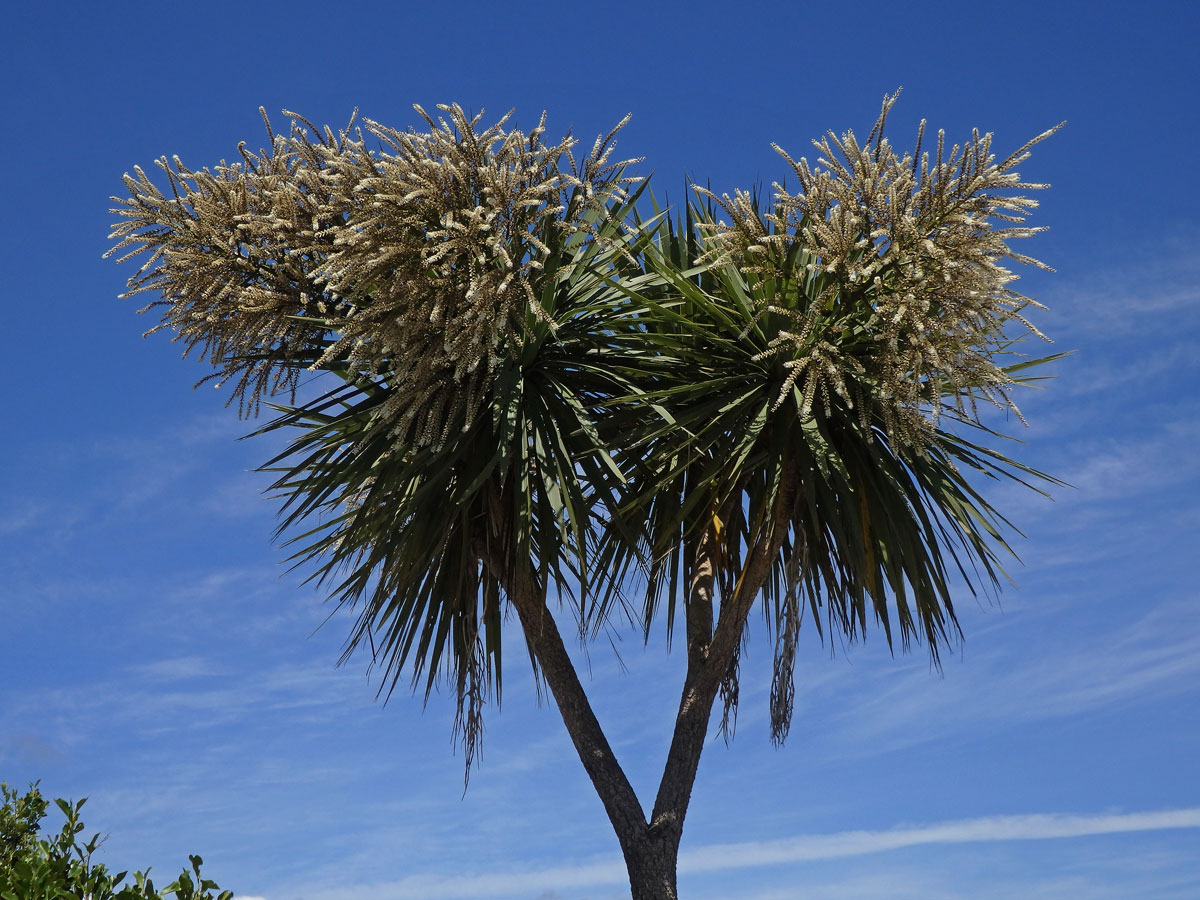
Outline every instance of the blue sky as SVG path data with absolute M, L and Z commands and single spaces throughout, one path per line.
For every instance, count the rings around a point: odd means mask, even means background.
M 1004 487 L 990 494 L 1027 535 L 1000 603 L 959 601 L 965 646 L 936 673 L 921 650 L 893 658 L 878 634 L 855 647 L 809 635 L 797 676 L 796 719 L 786 748 L 772 749 L 766 720 L 769 662 L 762 633 L 751 634 L 736 741 L 706 750 L 684 838 L 680 883 L 685 898 L 1193 898 L 1200 895 L 1200 624 L 1194 566 L 1200 546 L 1200 227 L 1194 169 L 1200 13 L 1186 3 L 833 4 L 644 2 L 595 5 L 392 4 L 182 5 L 46 3 L 9 14 L 0 43 L 9 167 L 1 245 L 8 308 L 0 508 L 0 779 L 19 786 L 40 778 L 47 795 L 90 798 L 84 821 L 110 834 L 105 859 L 170 876 L 196 851 L 212 877 L 248 900 L 383 900 L 493 897 L 505 900 L 603 900 L 628 896 L 615 839 L 551 707 L 539 704 L 521 653 L 509 653 L 503 710 L 489 715 L 481 760 L 466 795 L 451 739 L 452 699 L 377 701 L 363 659 L 334 668 L 351 620 L 329 613 L 271 545 L 274 509 L 252 469 L 274 451 L 210 389 L 190 390 L 206 370 L 162 336 L 143 342 L 135 303 L 116 299 L 129 273 L 101 260 L 122 173 L 168 153 L 201 167 L 261 138 L 257 107 L 296 109 L 317 122 L 344 123 L 353 109 L 398 128 L 417 123 L 410 105 L 455 101 L 497 116 L 512 107 L 526 128 L 547 108 L 551 137 L 571 127 L 584 141 L 633 112 L 619 144 L 674 202 L 688 174 L 723 191 L 784 177 L 771 140 L 800 155 L 824 129 L 869 128 L 883 94 L 903 85 L 890 133 L 904 147 L 922 116 L 960 140 L 975 126 L 994 133 L 1001 153 L 1064 119 L 1070 123 L 1021 168 L 1030 180 L 1052 182 L 1034 222 L 1052 227 L 1027 248 L 1059 273 L 1024 272 L 1023 289 L 1050 306 L 1036 321 L 1061 349 L 1076 349 L 1048 390 L 1025 396 L 1022 458 L 1072 483 L 1049 501 Z M 599 715 L 642 797 L 652 791 L 665 751 L 682 661 L 626 635 L 618 664 L 606 643 L 579 653 Z

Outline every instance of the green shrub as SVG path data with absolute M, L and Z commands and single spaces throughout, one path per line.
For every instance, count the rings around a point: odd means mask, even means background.
M 85 827 L 79 814 L 87 798 L 72 803 L 61 798 L 54 801 L 65 817 L 65 822 L 57 836 L 39 837 L 40 825 L 49 806 L 34 782 L 24 796 L 0 782 L 3 804 L 0 808 L 0 900 L 162 900 L 169 895 L 181 900 L 231 900 L 233 892 L 220 890 L 214 881 L 201 877 L 202 858 L 190 854 L 191 871 L 184 869 L 175 881 L 158 891 L 146 872 L 133 872 L 132 883 L 126 883 L 127 870 L 112 875 L 104 864 L 93 864 L 92 856 L 102 842 L 99 832 L 82 844 L 80 836 Z

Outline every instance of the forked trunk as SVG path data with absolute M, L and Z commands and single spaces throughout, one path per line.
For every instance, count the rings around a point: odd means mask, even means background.
M 712 596 L 717 549 L 715 530 L 707 529 L 697 551 L 698 564 L 689 592 L 688 639 L 688 669 L 669 753 L 651 817 L 647 817 L 596 718 L 531 568 L 504 564 L 513 557 L 510 541 L 501 526 L 480 537 L 476 552 L 479 559 L 497 575 L 519 617 L 527 641 L 560 712 L 569 735 L 617 835 L 629 876 L 632 900 L 678 900 L 677 867 L 680 840 L 718 686 L 733 662 L 751 605 L 765 581 L 779 548 L 795 501 L 797 481 L 793 467 L 786 473 L 769 539 L 757 541 L 749 553 L 738 595 L 721 609 L 714 627 Z M 496 523 L 507 522 L 511 517 L 499 515 Z
M 602 731 L 579 681 L 552 616 L 533 588 L 531 576 L 527 574 L 510 581 L 509 595 L 521 621 L 523 629 L 583 765 L 604 806 L 619 842 L 629 875 L 632 900 L 678 900 L 676 866 L 682 826 L 682 814 L 667 815 L 654 825 L 648 823 L 642 808 Z

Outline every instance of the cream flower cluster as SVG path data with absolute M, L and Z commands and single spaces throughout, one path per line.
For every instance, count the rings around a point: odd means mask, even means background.
M 1003 264 L 1008 260 L 1047 269 L 1042 263 L 1012 250 L 1008 242 L 1043 231 L 1022 224 L 1037 202 L 1010 192 L 1047 187 L 1023 182 L 1014 168 L 1029 157 L 1029 149 L 1062 126 L 1039 135 L 998 163 L 991 153 L 992 136 L 975 131 L 968 142 L 947 149 L 943 131 L 938 134 L 936 152 L 921 152 L 925 126 L 922 121 L 915 151 L 900 156 L 883 133 L 895 95 L 885 98 L 881 113 L 866 141 L 860 144 L 851 130 L 813 142 L 821 155 L 815 168 L 773 145 L 789 164 L 800 184 L 796 194 L 776 183 L 773 209 L 764 213 L 747 191 L 718 197 L 699 187 L 732 221 L 707 225 L 707 249 L 697 263 L 719 266 L 732 263 L 747 274 L 778 286 L 759 314 L 773 313 L 785 324 L 772 335 L 766 357 L 782 359 L 788 374 L 779 402 L 799 383 L 807 416 L 819 394 L 827 409 L 834 396 L 857 408 L 865 423 L 874 403 L 892 437 L 920 447 L 931 437 L 945 403 L 977 421 L 976 400 L 985 400 L 1018 413 L 1007 389 L 1013 382 L 994 361 L 1008 325 L 1015 321 L 1041 337 L 1022 312 L 1038 303 L 1009 287 L 1017 277 Z
M 240 161 L 194 171 L 175 158 L 158 160 L 170 187 L 164 194 L 140 168 L 124 178 L 129 197 L 114 197 L 121 220 L 111 235 L 123 260 L 149 252 L 125 294 L 158 293 L 162 327 L 214 363 L 219 381 L 234 381 L 234 396 L 251 409 L 277 391 L 293 389 L 303 369 L 332 369 L 347 378 L 365 374 L 388 385 L 388 399 L 375 417 L 404 443 L 440 445 L 455 428 L 469 428 L 501 360 L 519 351 L 530 318 L 545 320 L 538 279 L 554 235 L 596 234 L 592 225 L 634 180 L 620 174 L 629 161 L 609 162 L 615 136 L 627 117 L 576 164 L 570 135 L 550 146 L 543 142 L 545 115 L 529 133 L 505 128 L 511 113 L 487 128 L 452 104 L 436 119 L 416 106 L 429 131 L 397 131 L 366 119 L 365 130 L 383 149 L 369 149 L 362 128 L 319 129 L 295 113 L 289 135 L 275 135 L 267 122 L 271 146 L 255 154 L 240 146 Z

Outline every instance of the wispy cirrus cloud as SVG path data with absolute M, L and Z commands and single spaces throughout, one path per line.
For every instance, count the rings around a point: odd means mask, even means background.
M 134 435 L 117 431 L 85 441 L 46 443 L 25 448 L 30 459 L 16 461 L 26 477 L 7 493 L 0 507 L 0 534 L 24 534 L 51 531 L 62 537 L 86 525 L 95 526 L 137 513 L 158 514 L 164 507 L 197 506 L 212 515 L 240 517 L 262 509 L 259 490 L 268 482 L 245 475 L 245 451 L 236 441 L 253 427 L 235 416 L 205 414 L 170 423 L 154 433 Z M 270 459 L 281 440 L 268 440 L 254 458 Z M 223 458 L 232 465 L 224 475 L 211 468 L 212 459 Z
M 951 734 L 965 734 L 1055 718 L 1072 718 L 1137 702 L 1193 692 L 1200 676 L 1200 633 L 1190 626 L 1189 603 L 1182 599 L 1178 604 L 1164 604 L 1117 631 L 1103 630 L 1079 639 L 1070 649 L 1058 648 L 1053 652 L 1026 652 L 1017 658 L 999 642 L 993 650 L 971 654 L 968 663 L 950 668 L 934 687 L 925 665 L 888 666 L 868 673 L 871 690 L 861 690 L 861 683 L 846 688 L 854 691 L 843 712 L 836 715 L 831 741 L 841 748 L 863 748 L 858 752 L 874 754 Z M 912 729 L 913 722 L 923 723 L 919 730 Z M 1029 628 L 1012 623 L 1008 628 Z
M 1167 238 L 1157 234 L 1120 265 L 1104 265 L 1063 273 L 1052 280 L 1043 298 L 1050 309 L 1038 316 L 1038 321 L 1048 323 L 1046 330 L 1053 336 L 1065 330 L 1074 335 L 1102 339 L 1127 340 L 1132 332 L 1165 331 L 1181 317 L 1200 313 L 1200 260 L 1195 251 L 1197 232 L 1193 227 L 1184 233 Z
M 1091 815 L 1055 814 L 1011 815 L 954 820 L 930 825 L 879 830 L 847 831 L 829 835 L 807 835 L 777 840 L 710 845 L 681 853 L 680 870 L 691 873 L 787 863 L 825 860 L 868 854 L 918 845 L 1071 838 L 1107 834 L 1200 827 L 1200 807 L 1149 812 Z
M 809 834 L 764 841 L 712 844 L 686 850 L 680 855 L 679 870 L 682 876 L 849 858 L 916 846 L 1050 840 L 1154 831 L 1200 828 L 1200 807 L 1169 810 L 1085 815 L 1056 813 L 978 817 L 887 829 L 846 831 L 830 834 Z M 612 858 L 588 860 L 532 870 L 484 872 L 449 876 L 428 874 L 414 875 L 392 882 L 318 889 L 307 894 L 312 900 L 448 900 L 511 896 L 558 896 L 561 892 L 624 884 L 627 876 L 623 863 Z

